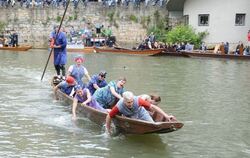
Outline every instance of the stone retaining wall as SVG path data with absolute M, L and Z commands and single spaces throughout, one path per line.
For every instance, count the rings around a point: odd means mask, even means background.
M 147 35 L 147 31 L 145 26 L 153 25 L 154 13 L 159 12 L 162 17 L 167 16 L 167 10 L 164 8 L 159 8 L 159 6 L 151 6 L 146 8 L 142 5 L 140 9 L 129 6 L 129 8 L 125 8 L 124 6 L 112 8 L 104 8 L 101 3 L 91 2 L 85 9 L 82 5 L 78 9 L 74 9 L 71 3 L 68 9 L 62 26 L 66 27 L 66 31 L 70 26 L 74 26 L 75 30 L 78 30 L 84 26 L 88 22 L 92 24 L 99 23 L 103 24 L 105 28 L 109 25 L 111 25 L 112 30 L 117 39 L 118 43 L 134 46 L 141 42 L 143 38 Z M 59 25 L 60 21 L 60 17 L 62 17 L 65 8 L 54 8 L 50 7 L 46 8 L 21 8 L 18 6 L 14 6 L 14 8 L 0 8 L 0 21 L 6 23 L 6 30 L 14 30 L 18 32 L 19 38 L 19 44 L 31 44 L 35 48 L 48 48 L 48 38 L 51 31 L 54 25 Z M 110 20 L 112 14 L 114 15 L 112 20 Z M 148 18 L 148 23 L 144 20 Z

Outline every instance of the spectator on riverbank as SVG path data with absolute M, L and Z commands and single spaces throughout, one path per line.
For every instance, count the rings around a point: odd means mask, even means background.
M 202 42 L 201 46 L 200 47 L 201 52 L 203 52 L 203 53 L 207 50 L 207 46 L 206 46 L 205 42 Z
M 229 43 L 227 41 L 224 45 L 224 48 L 225 54 L 229 54 Z
M 239 41 L 238 45 L 236 47 L 235 54 L 239 55 L 243 55 L 244 47 L 243 43 L 240 41 Z

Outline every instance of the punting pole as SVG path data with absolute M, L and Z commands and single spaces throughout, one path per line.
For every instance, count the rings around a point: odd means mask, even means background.
M 70 0 L 68 0 L 66 6 L 66 8 L 65 8 L 63 16 L 60 23 L 59 28 L 56 34 L 55 41 L 57 39 L 59 31 L 60 31 L 64 18 L 68 7 L 70 2 Z M 41 77 L 41 82 L 43 78 L 46 70 L 47 68 L 48 63 L 52 53 L 54 49 L 55 48 L 51 48 L 50 51 L 47 61 L 45 67 L 43 71 L 43 73 Z

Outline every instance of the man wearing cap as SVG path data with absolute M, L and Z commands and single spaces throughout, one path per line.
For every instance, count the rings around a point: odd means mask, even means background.
M 105 87 L 107 84 L 106 79 L 105 81 L 106 75 L 107 73 L 105 71 L 101 71 L 99 74 L 93 75 L 91 79 L 88 84 L 87 88 L 88 88 L 91 94 L 92 96 L 96 90 L 100 88 Z
M 66 81 L 64 81 L 60 82 L 57 86 L 54 87 L 54 92 L 57 93 L 55 92 L 59 89 L 64 93 L 68 95 L 70 95 L 73 90 L 74 86 L 75 88 L 76 83 L 75 79 L 73 77 L 69 76 L 67 76 Z
M 84 62 L 84 58 L 80 55 L 79 55 L 77 56 L 76 56 L 74 60 L 77 63 L 75 64 L 70 66 L 68 70 L 70 76 L 74 77 L 75 81 L 76 79 L 77 84 L 78 84 L 83 88 L 85 88 L 86 85 L 84 84 L 83 79 L 84 75 L 88 80 L 89 82 L 91 79 L 89 75 L 87 69 L 81 64 Z
M 56 72 L 58 76 L 58 78 L 61 74 L 62 71 L 62 75 L 64 79 L 66 74 L 65 69 L 65 65 L 67 61 L 67 54 L 66 50 L 67 42 L 66 34 L 60 30 L 59 31 L 59 26 L 56 26 L 54 31 L 50 34 L 51 41 L 50 44 L 50 48 L 54 48 L 54 65 Z M 58 34 L 56 37 L 56 33 L 58 32 Z

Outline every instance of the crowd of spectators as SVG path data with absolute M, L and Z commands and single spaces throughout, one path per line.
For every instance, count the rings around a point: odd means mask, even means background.
M 129 7 L 127 6 L 132 5 L 136 8 L 138 8 L 143 5 L 147 7 L 147 6 L 151 5 L 154 6 L 158 6 L 163 7 L 165 3 L 166 0 L 103 0 L 100 2 L 93 1 L 89 0 L 70 0 L 70 3 L 72 3 L 74 7 L 75 8 L 76 8 L 81 5 L 85 7 L 87 6 L 89 2 L 98 3 L 103 3 L 101 4 L 105 7 L 111 7 L 122 6 Z M 6 8 L 11 7 L 18 6 L 26 8 L 41 7 L 58 7 L 56 8 L 62 7 L 66 7 L 67 1 L 68 0 L 0 0 L 0 7 L 4 7 Z

